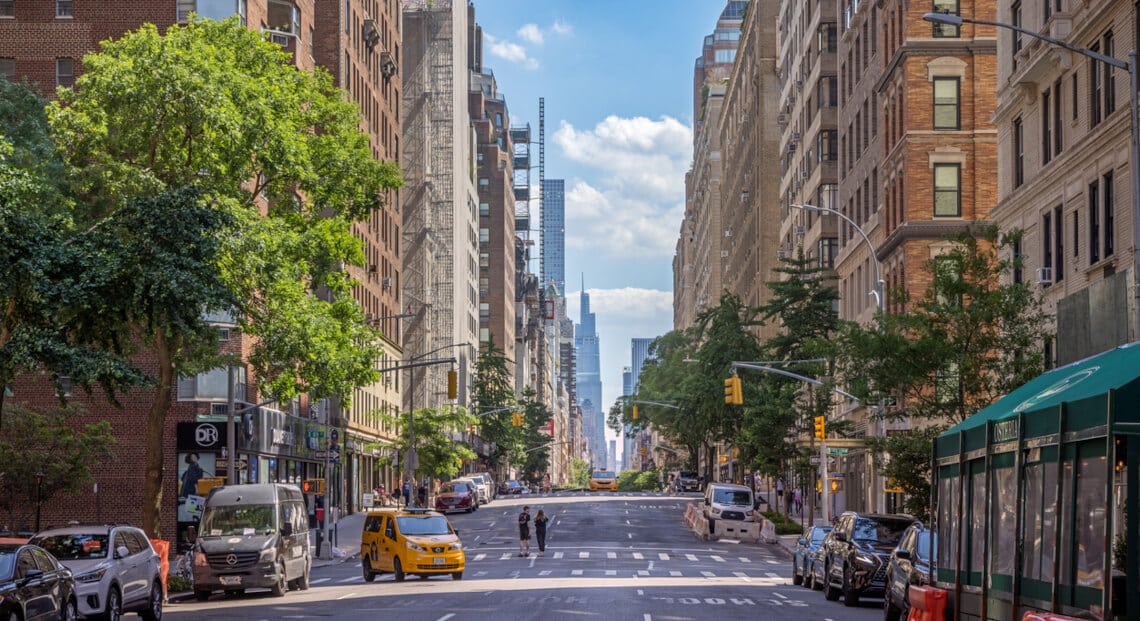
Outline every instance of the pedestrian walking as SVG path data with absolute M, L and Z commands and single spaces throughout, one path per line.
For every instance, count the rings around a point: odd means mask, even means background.
M 412 492 L 410 478 L 405 478 L 401 489 L 401 493 L 403 497 L 405 507 L 410 506 L 411 492 Z
M 530 527 L 531 519 L 529 506 L 524 506 L 522 513 L 519 514 L 518 519 L 520 550 L 519 556 L 524 557 L 529 556 L 530 550 Z
M 796 487 L 793 492 L 794 504 L 797 512 L 802 516 L 803 510 L 803 501 L 801 489 L 800 487 Z
M 544 555 L 546 540 L 546 530 L 548 519 L 543 510 L 539 510 L 534 518 L 534 523 L 535 533 L 539 550 L 539 557 Z

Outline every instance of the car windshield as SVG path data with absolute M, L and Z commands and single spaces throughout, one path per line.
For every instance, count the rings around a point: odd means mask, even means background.
M 712 501 L 718 504 L 741 505 L 752 505 L 751 493 L 745 490 L 716 490 Z
M 596 479 L 607 479 L 607 480 L 616 478 L 616 474 L 612 472 L 602 471 L 595 471 L 592 476 Z
M 884 545 L 897 545 L 906 529 L 912 521 L 892 519 L 874 519 L 858 518 L 855 523 L 851 539 Z
M 830 529 L 820 528 L 816 528 L 812 530 L 810 542 L 814 544 L 822 542 L 826 536 Z
M 80 533 L 63 534 L 40 536 L 35 538 L 30 542 L 43 548 L 60 560 L 76 560 L 99 559 L 107 558 L 108 552 L 108 535 L 104 534 Z
M 252 535 L 266 535 L 276 533 L 275 514 L 275 506 L 268 505 L 227 505 L 208 507 L 202 517 L 200 533 L 207 536 Z
M 465 483 L 457 482 L 448 482 L 441 485 L 440 493 L 466 493 L 469 491 L 467 486 Z
M 441 516 L 401 516 L 397 518 L 397 524 L 400 532 L 406 536 L 441 535 L 446 535 L 452 533 L 448 520 Z
M 682 479 L 693 479 L 697 478 L 696 472 L 692 471 L 680 471 L 678 476 Z
M 937 550 L 937 535 L 927 530 L 919 532 L 916 547 L 916 553 L 919 559 L 926 561 L 930 561 L 931 541 L 933 537 L 933 549 Z

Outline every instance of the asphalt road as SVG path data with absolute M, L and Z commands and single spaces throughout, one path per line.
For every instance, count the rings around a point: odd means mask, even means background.
M 745 619 L 858 621 L 882 618 L 881 600 L 869 600 L 856 609 L 825 601 L 821 593 L 791 585 L 790 554 L 781 545 L 699 540 L 683 523 L 684 503 L 697 501 L 695 493 L 684 497 L 650 494 L 568 493 L 496 500 L 472 514 L 454 514 L 449 517 L 466 545 L 466 571 L 461 582 L 442 576 L 395 583 L 391 574 L 378 577 L 374 583 L 364 583 L 358 558 L 313 569 L 311 590 L 291 592 L 281 599 L 256 590 L 239 597 L 214 596 L 207 602 L 185 601 L 169 604 L 165 615 L 169 621 L 240 619 L 249 621 L 323 618 L 344 620 L 396 613 L 401 620 L 445 621 L 449 619 L 574 620 L 587 619 L 661 621 Z M 516 517 L 524 503 L 531 506 L 532 515 L 542 508 L 550 517 L 546 555 L 519 558 Z

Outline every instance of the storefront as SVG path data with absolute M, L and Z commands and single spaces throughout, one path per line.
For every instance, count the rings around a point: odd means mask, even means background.
M 935 585 L 950 592 L 951 618 L 955 620 L 1020 619 L 1026 611 L 1046 611 L 1087 619 L 1140 619 L 1140 445 L 1140 344 L 1132 344 L 1053 370 L 1033 380 L 935 439 L 933 505 L 938 544 Z
M 324 477 L 326 455 L 324 425 L 267 408 L 257 408 L 235 420 L 236 473 L 239 483 L 264 483 L 277 482 L 299 484 L 305 479 Z M 179 545 L 186 540 L 186 529 L 197 524 L 205 497 L 198 493 L 198 481 L 210 477 L 226 477 L 229 465 L 227 421 L 212 419 L 177 424 L 178 477 L 177 520 Z

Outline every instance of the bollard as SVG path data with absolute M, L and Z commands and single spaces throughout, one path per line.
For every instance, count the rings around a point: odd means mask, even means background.
M 170 566 L 170 560 L 169 556 L 170 546 L 170 542 L 165 540 L 155 539 L 151 539 L 150 541 L 154 549 L 160 560 L 160 568 L 164 601 L 166 601 L 168 596 L 168 589 L 167 584 Z
M 316 558 L 321 558 L 321 553 L 323 538 L 323 529 L 319 527 L 316 531 Z

